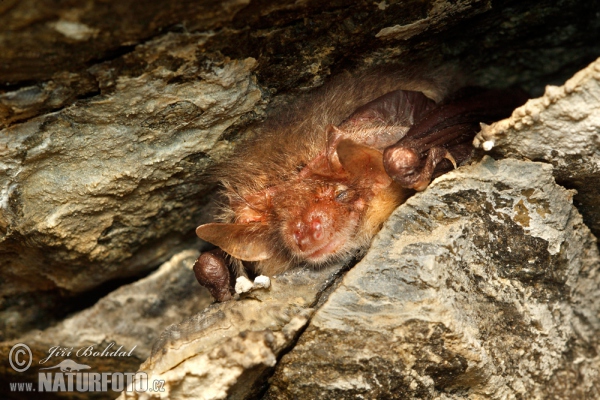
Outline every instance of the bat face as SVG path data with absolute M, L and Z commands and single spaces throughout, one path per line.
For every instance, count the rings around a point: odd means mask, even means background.
M 320 181 L 312 180 L 308 182 L 298 182 L 297 187 L 291 188 L 287 194 L 276 200 L 274 210 L 277 216 L 274 220 L 279 221 L 279 233 L 289 251 L 295 258 L 313 263 L 321 263 L 348 251 L 348 247 L 357 231 L 366 202 L 359 190 L 350 187 L 342 181 Z
M 373 224 L 365 218 L 371 202 L 383 191 L 390 188 L 392 182 L 384 170 L 381 152 L 346 139 L 343 132 L 330 126 L 328 133 L 327 147 L 307 165 L 302 168 L 294 179 L 230 202 L 236 216 L 234 223 L 201 225 L 196 231 L 199 237 L 216 245 L 232 256 L 244 261 L 264 261 L 282 253 L 297 261 L 312 264 L 320 264 L 352 254 L 364 239 L 365 224 Z M 395 187 L 391 190 L 401 190 Z

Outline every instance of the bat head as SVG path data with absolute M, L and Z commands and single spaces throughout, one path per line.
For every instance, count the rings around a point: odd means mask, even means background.
M 242 201 L 229 199 L 236 217 L 235 222 L 206 224 L 197 228 L 196 232 L 199 237 L 218 246 L 233 257 L 247 261 L 262 261 L 284 252 L 289 258 L 314 264 L 318 264 L 342 257 L 357 249 L 357 237 L 362 236 L 364 217 L 372 199 L 392 183 L 383 166 L 382 153 L 375 149 L 358 144 L 344 137 L 344 133 L 331 125 L 327 130 L 328 139 L 326 149 L 308 164 L 292 179 L 245 197 Z

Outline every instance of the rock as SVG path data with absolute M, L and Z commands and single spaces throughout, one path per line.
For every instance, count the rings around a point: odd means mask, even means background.
M 132 46 L 178 24 L 190 31 L 216 29 L 231 21 L 237 12 L 248 5 L 249 0 L 231 0 L 223 2 L 205 1 L 190 2 L 174 1 L 167 3 L 152 0 L 141 4 L 133 0 L 117 1 L 83 1 L 76 4 L 58 4 L 50 0 L 6 0 L 0 6 L 0 84 L 13 84 L 24 81 L 43 80 L 63 71 L 75 72 L 98 59 L 109 58 L 128 50 Z
M 0 136 L 0 292 L 3 300 L 0 304 L 2 337 L 12 337 L 32 327 L 44 327 L 61 315 L 59 309 L 64 306 L 64 299 L 92 289 L 110 280 L 138 275 L 152 269 L 176 252 L 198 241 L 192 230 L 207 216 L 201 197 L 211 189 L 203 175 L 206 168 L 229 150 L 223 135 L 250 114 L 261 113 L 262 95 L 252 73 L 255 63 L 253 59 L 236 61 L 223 59 L 220 63 L 207 63 L 198 67 L 194 48 L 177 47 L 180 43 L 173 37 L 167 36 L 148 45 L 155 53 L 168 52 L 175 61 L 170 66 L 158 65 L 138 77 L 112 76 L 110 69 L 97 68 L 100 81 L 117 88 L 110 94 L 97 96 L 54 113 L 5 129 Z
M 262 121 L 267 103 L 272 110 L 346 69 L 355 70 L 394 62 L 421 74 L 421 66 L 449 65 L 482 86 L 520 85 L 535 93 L 542 85 L 569 75 L 600 52 L 599 25 L 595 3 L 570 0 L 535 4 L 481 0 L 463 1 L 399 2 L 345 1 L 340 2 L 236 0 L 224 2 L 147 2 L 141 7 L 129 1 L 84 2 L 74 8 L 71 4 L 7 0 L 0 3 L 0 287 L 0 340 L 25 337 L 28 329 L 44 329 L 85 308 L 118 285 L 144 275 L 180 251 L 199 245 L 192 230 L 210 216 L 205 206 L 212 190 L 203 173 L 230 151 L 239 137 L 251 134 L 251 124 Z M 232 343 L 245 347 L 253 339 L 265 351 L 282 354 L 264 328 L 246 336 L 231 336 Z M 271 369 L 272 357 L 237 358 L 235 363 L 254 363 L 258 371 Z M 244 393 L 240 379 L 228 392 Z M 262 381 L 250 373 L 249 382 Z M 181 319 L 190 310 L 181 307 Z
M 341 271 L 341 265 L 315 270 L 293 270 L 272 278 L 270 289 L 255 290 L 246 295 L 242 295 L 241 300 L 214 304 L 199 314 L 168 329 L 154 346 L 151 357 L 143 363 L 140 369 L 148 374 L 149 381 L 163 380 L 165 392 L 159 393 L 123 393 L 119 399 L 154 398 L 239 399 L 252 397 L 257 394 L 282 352 L 292 345 L 306 325 L 326 290 Z
M 55 74 L 51 80 L 30 86 L 26 86 L 13 91 L 10 91 L 0 94 L 0 128 L 4 128 L 19 121 L 23 121 L 41 114 L 45 112 L 56 110 L 62 106 L 70 104 L 83 94 L 87 94 L 92 93 L 97 90 L 97 84 L 90 74 L 78 74 L 65 72 Z
M 69 317 L 58 324 L 42 331 L 34 331 L 11 341 L 0 342 L 0 356 L 8 361 L 11 348 L 17 343 L 23 343 L 29 346 L 33 355 L 32 367 L 24 373 L 16 373 L 6 362 L 0 370 L 0 385 L 4 388 L 8 387 L 9 382 L 37 381 L 39 368 L 55 366 L 66 356 L 57 356 L 58 352 L 48 360 L 40 364 L 40 362 L 52 354 L 51 349 L 57 346 L 71 352 L 66 358 L 91 366 L 91 372 L 135 372 L 142 361 L 150 356 L 152 347 L 161 332 L 171 324 L 179 322 L 182 315 L 192 315 L 201 311 L 213 301 L 210 294 L 195 281 L 192 266 L 199 253 L 195 250 L 186 250 L 177 254 L 150 275 L 132 284 L 123 286 L 98 301 L 94 306 Z M 101 352 L 108 349 L 104 354 L 114 352 L 120 348 L 128 356 L 83 356 L 88 348 L 92 352 Z M 74 394 L 79 398 L 87 398 L 91 394 L 85 393 Z
M 262 119 L 267 102 L 273 109 L 346 69 L 352 70 L 393 63 L 421 74 L 424 66 L 449 65 L 477 83 L 494 86 L 514 84 L 537 88 L 551 78 L 565 76 L 600 49 L 595 33 L 600 32 L 593 3 L 567 0 L 558 5 L 548 1 L 533 10 L 529 4 L 496 3 L 484 0 L 397 3 L 368 1 L 314 2 L 244 0 L 221 2 L 149 2 L 140 8 L 129 1 L 86 2 L 75 8 L 42 0 L 35 5 L 9 0 L 0 4 L 0 198 L 0 338 L 16 337 L 32 328 L 44 329 L 77 309 L 77 298 L 98 290 L 105 295 L 116 280 L 139 277 L 196 241 L 192 229 L 209 216 L 202 206 L 211 188 L 202 173 L 231 148 L 237 137 L 249 134 L 251 124 Z
M 552 80 L 571 74 L 599 53 L 600 46 L 595 39 L 600 31 L 600 25 L 595 17 L 596 5 L 592 2 L 564 0 L 560 3 L 545 1 L 536 5 L 478 0 L 456 2 L 445 0 L 403 3 L 341 0 L 337 2 L 236 0 L 223 2 L 174 0 L 168 3 L 150 0 L 142 7 L 130 0 L 85 1 L 77 5 L 55 3 L 49 0 L 4 0 L 0 6 L 0 97 L 0 126 L 12 123 L 68 106 L 79 98 L 95 96 L 104 89 L 90 70 L 102 62 L 126 67 L 118 72 L 133 76 L 143 70 L 146 63 L 168 62 L 170 57 L 149 58 L 140 63 L 128 64 L 127 60 L 136 46 L 165 34 L 185 37 L 204 31 L 210 36 L 200 50 L 211 55 L 218 53 L 233 59 L 256 58 L 262 84 L 280 91 L 318 85 L 332 72 L 337 73 L 345 68 L 391 62 L 412 64 L 416 60 L 443 62 L 461 60 L 461 69 L 469 69 L 468 76 L 478 75 L 477 82 L 486 86 L 507 82 L 536 89 Z
M 486 157 L 483 162 L 451 172 L 437 179 L 427 190 L 412 197 L 391 216 L 363 260 L 347 273 L 340 284 L 314 316 L 294 347 L 278 364 L 265 399 L 317 398 L 324 399 L 375 398 L 419 399 L 506 398 L 598 398 L 600 394 L 600 359 L 595 349 L 600 345 L 600 260 L 594 238 L 571 203 L 573 193 L 555 184 L 550 165 L 512 160 L 495 161 Z
M 547 86 L 544 96 L 529 101 L 523 106 L 515 110 L 511 118 L 496 123 L 482 130 L 473 143 L 477 146 L 486 146 L 501 156 L 549 162 L 554 166 L 554 175 L 557 181 L 567 187 L 576 189 L 578 193 L 575 197 L 575 202 L 582 214 L 585 221 L 595 235 L 600 235 L 600 210 L 597 206 L 600 202 L 600 123 L 600 58 L 578 73 L 561 86 Z
M 258 290 L 239 301 L 215 304 L 193 318 L 166 331 L 153 349 L 152 355 L 141 367 L 151 381 L 164 379 L 166 392 L 122 394 L 120 398 L 165 398 L 236 399 L 253 398 L 266 390 L 265 399 L 320 398 L 498 398 L 526 397 L 595 398 L 600 394 L 600 358 L 595 350 L 600 343 L 600 260 L 595 239 L 572 204 L 572 192 L 554 183 L 551 165 L 513 160 L 495 161 L 488 157 L 480 163 L 458 169 L 437 179 L 427 190 L 412 197 L 394 213 L 375 240 L 366 257 L 321 295 L 340 268 L 324 271 L 296 270 L 275 278 L 269 291 Z

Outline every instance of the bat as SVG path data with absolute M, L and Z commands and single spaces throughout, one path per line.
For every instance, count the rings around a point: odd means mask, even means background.
M 344 75 L 323 88 L 306 96 L 269 119 L 260 130 L 239 145 L 233 155 L 216 169 L 215 176 L 221 187 L 222 202 L 216 222 L 200 225 L 196 231 L 198 237 L 218 247 L 200 255 L 194 266 L 195 275 L 200 284 L 207 287 L 217 302 L 232 299 L 234 277 L 250 274 L 276 275 L 298 265 L 318 266 L 351 258 L 364 251 L 392 211 L 416 191 L 424 190 L 433 179 L 467 161 L 473 154 L 471 143 L 481 124 L 508 117 L 512 111 L 528 98 L 521 90 L 487 90 L 471 87 L 451 92 L 439 79 L 408 79 L 391 72 L 374 70 L 357 76 Z

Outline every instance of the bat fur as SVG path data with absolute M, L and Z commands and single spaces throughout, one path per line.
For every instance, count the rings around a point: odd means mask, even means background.
M 203 225 L 197 229 L 198 236 L 218 246 L 231 257 L 227 260 L 236 275 L 244 275 L 249 268 L 253 274 L 275 275 L 301 263 L 316 266 L 350 258 L 366 248 L 374 235 L 394 209 L 414 192 L 397 184 L 384 169 L 383 152 L 402 138 L 417 121 L 454 93 L 460 85 L 454 75 L 442 69 L 421 77 L 387 67 L 356 74 L 341 74 L 323 87 L 305 95 L 283 110 L 275 110 L 265 123 L 237 146 L 233 155 L 214 170 L 213 177 L 222 187 L 222 198 L 216 223 Z M 386 96 L 394 97 L 393 101 L 382 101 Z M 214 265 L 200 260 L 197 265 Z M 421 190 L 429 183 L 423 184 L 414 187 Z M 399 108 L 390 112 L 390 103 Z M 418 149 L 426 138 L 413 147 Z M 387 109 L 378 113 L 380 105 Z

